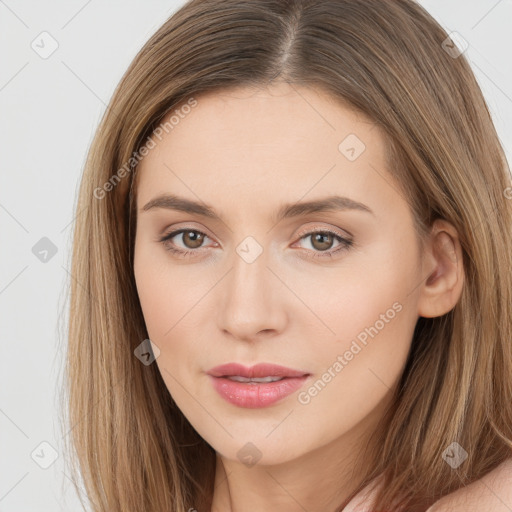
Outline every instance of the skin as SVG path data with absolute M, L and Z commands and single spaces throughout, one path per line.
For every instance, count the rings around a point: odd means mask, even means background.
M 480 479 L 465 487 L 459 489 L 453 493 L 443 498 L 431 507 L 427 512 L 466 512 L 470 510 L 484 510 L 487 512 L 510 512 L 512 509 L 512 458 L 509 458 L 493 470 Z
M 156 362 L 171 396 L 196 430 L 217 451 L 217 470 L 212 511 L 261 512 L 275 509 L 286 512 L 331 510 L 347 500 L 359 482 L 355 462 L 384 413 L 404 367 L 417 318 L 439 316 L 453 309 L 460 296 L 463 282 L 462 253 L 456 230 L 445 220 L 436 221 L 422 251 L 415 231 L 411 210 L 385 166 L 385 139 L 374 124 L 320 90 L 274 83 L 265 88 L 241 88 L 199 96 L 197 105 L 145 156 L 138 169 L 137 212 L 134 271 L 149 338 L 161 350 Z M 279 364 L 313 374 L 299 391 L 268 407 L 257 409 L 240 408 L 225 401 L 212 387 L 206 372 L 214 366 L 234 361 L 250 366 L 262 361 Z M 310 388 L 365 329 L 373 325 L 397 302 L 402 309 L 306 404 L 298 402 L 299 393 Z M 311 213 L 273 223 L 272 217 L 282 204 L 308 201 L 335 194 L 348 197 L 369 207 L 374 213 L 355 210 Z M 142 209 L 149 201 L 166 192 L 211 205 L 222 216 L 222 221 L 164 208 Z M 176 257 L 158 240 L 180 227 L 206 234 L 202 243 L 179 233 L 166 244 L 197 252 L 197 256 Z M 314 243 L 313 229 L 335 231 L 337 235 L 354 240 L 352 246 L 329 257 L 312 257 L 341 247 L 336 237 Z M 367 148 L 352 162 L 337 148 L 349 134 L 355 134 Z M 264 251 L 249 265 L 235 250 L 247 236 L 253 237 Z M 236 455 L 249 442 L 262 454 L 256 465 L 248 466 Z

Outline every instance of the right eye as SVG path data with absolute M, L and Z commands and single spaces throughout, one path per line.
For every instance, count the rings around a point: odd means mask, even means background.
M 205 238 L 208 238 L 206 234 L 197 230 L 189 228 L 183 228 L 171 232 L 165 235 L 159 240 L 164 246 L 168 250 L 172 253 L 183 257 L 193 255 L 191 254 L 198 252 Z M 182 243 L 186 245 L 182 249 L 171 240 L 179 235 L 181 235 Z

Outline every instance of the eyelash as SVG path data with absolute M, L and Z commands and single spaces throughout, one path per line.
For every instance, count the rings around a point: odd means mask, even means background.
M 319 230 L 308 231 L 301 236 L 299 240 L 303 239 L 318 233 L 332 235 L 341 243 L 336 249 L 334 249 L 327 251 L 313 251 L 317 253 L 310 257 L 313 259 L 318 258 L 331 258 L 339 253 L 346 251 L 353 246 L 353 240 L 342 237 L 336 232 L 329 230 Z M 205 233 L 195 229 L 185 228 L 168 233 L 158 240 L 163 244 L 165 249 L 178 256 L 184 258 L 188 256 L 194 256 L 202 249 L 188 250 L 178 249 L 174 246 L 170 244 L 170 239 L 184 232 L 192 232 L 207 236 Z

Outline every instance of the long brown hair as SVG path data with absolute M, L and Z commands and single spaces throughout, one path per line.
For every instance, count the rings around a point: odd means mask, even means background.
M 376 510 L 424 511 L 433 500 L 482 477 L 511 455 L 512 439 L 512 191 L 508 166 L 483 95 L 464 55 L 458 53 L 442 27 L 413 0 L 191 0 L 173 14 L 140 50 L 117 87 L 90 147 L 79 194 L 73 244 L 69 333 L 65 386 L 68 407 L 69 453 L 76 481 L 80 471 L 93 511 L 181 512 L 210 510 L 215 472 L 215 451 L 197 433 L 173 402 L 155 364 L 143 365 L 133 352 L 148 337 L 134 282 L 133 265 L 135 174 L 138 162 L 162 121 L 181 105 L 178 117 L 198 103 L 202 94 L 240 86 L 264 86 L 278 80 L 307 87 L 319 87 L 372 120 L 389 143 L 389 172 L 396 178 L 414 214 L 420 240 L 436 218 L 446 219 L 456 227 L 462 244 L 465 279 L 462 295 L 453 310 L 439 318 L 419 318 L 410 353 L 393 405 L 376 435 L 378 451 L 361 457 L 366 476 L 354 493 L 378 475 L 386 476 Z M 469 456 L 457 470 L 443 460 L 443 452 L 456 441 Z

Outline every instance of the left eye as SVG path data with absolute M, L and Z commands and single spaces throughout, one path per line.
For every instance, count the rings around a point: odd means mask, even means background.
M 300 240 L 311 238 L 311 246 L 320 254 L 316 254 L 312 257 L 320 257 L 324 256 L 332 257 L 333 254 L 341 250 L 346 249 L 352 245 L 352 241 L 343 237 L 332 231 L 326 230 L 320 230 L 316 231 L 310 232 L 301 237 Z M 338 245 L 334 250 L 330 250 L 335 239 L 338 241 Z
M 165 248 L 174 254 L 182 257 L 189 256 L 200 251 L 202 244 L 206 238 L 210 238 L 205 233 L 192 229 L 180 229 L 172 232 L 162 237 L 159 241 L 163 243 Z M 311 238 L 313 250 L 317 253 L 312 256 L 313 258 L 324 257 L 330 257 L 339 252 L 347 249 L 353 245 L 353 241 L 343 237 L 333 231 L 327 230 L 315 230 L 302 235 L 299 240 Z M 183 248 L 175 245 L 171 240 L 179 235 L 182 235 Z M 338 246 L 334 249 L 330 250 L 335 239 L 338 241 Z

